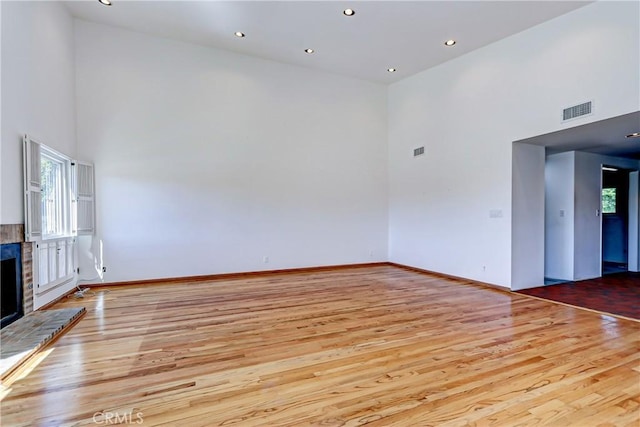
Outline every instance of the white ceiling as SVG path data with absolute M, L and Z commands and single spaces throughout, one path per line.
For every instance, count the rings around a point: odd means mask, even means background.
M 220 48 L 263 58 L 303 66 L 385 84 L 391 83 L 591 3 L 582 1 L 303 1 L 135 1 L 113 0 L 112 7 L 103 6 L 96 0 L 64 2 L 74 16 L 81 19 L 188 42 Z M 341 13 L 347 6 L 357 11 L 353 17 L 346 17 Z M 458 40 L 454 47 L 444 47 L 446 39 Z M 305 48 L 313 48 L 316 52 L 311 55 L 303 53 Z M 236 31 L 245 32 L 245 39 L 234 36 Z M 395 73 L 386 72 L 391 67 L 398 69 Z

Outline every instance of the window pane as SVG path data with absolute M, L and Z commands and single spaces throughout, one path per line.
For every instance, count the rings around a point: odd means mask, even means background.
M 609 213 L 610 214 L 616 214 L 616 188 L 603 188 L 602 193 L 602 213 L 605 214 Z
M 62 172 L 63 166 L 61 162 L 42 154 L 41 163 L 41 177 L 42 217 L 43 235 L 58 235 L 63 234 L 64 230 L 63 225 L 63 192 L 62 187 L 63 183 L 62 176 Z

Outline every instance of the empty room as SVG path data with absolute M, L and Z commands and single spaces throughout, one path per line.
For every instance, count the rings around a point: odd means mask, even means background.
M 2 426 L 93 426 L 97 425 L 238 426 L 637 426 L 640 422 L 640 185 L 640 3 L 636 1 L 1 1 L 1 60 L 0 243 L 2 283 L 0 422 Z

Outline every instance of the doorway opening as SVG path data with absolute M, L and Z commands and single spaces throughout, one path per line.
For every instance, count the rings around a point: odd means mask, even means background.
M 628 252 L 629 232 L 629 175 L 630 171 L 611 166 L 603 165 L 602 170 L 602 188 L 601 192 L 602 208 L 602 275 L 611 274 L 628 271 L 628 264 L 629 256 Z
M 511 290 L 518 290 L 566 281 L 578 281 L 601 277 L 603 245 L 601 204 L 602 178 L 602 165 L 610 165 L 630 171 L 628 189 L 627 268 L 629 272 L 640 272 L 640 193 L 639 189 L 640 147 L 635 139 L 626 137 L 638 131 L 640 111 L 631 113 L 528 138 L 514 141 L 512 156 L 512 271 Z

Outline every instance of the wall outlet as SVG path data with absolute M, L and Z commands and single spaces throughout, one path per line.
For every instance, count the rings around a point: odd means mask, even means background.
M 269 263 L 269 258 L 268 256 L 264 256 L 263 258 L 263 262 L 265 263 Z
M 107 272 L 107 270 L 106 266 L 103 266 L 102 268 L 102 272 L 105 273 Z
M 369 252 L 369 257 L 372 258 L 374 257 L 374 252 L 375 251 L 371 250 Z

